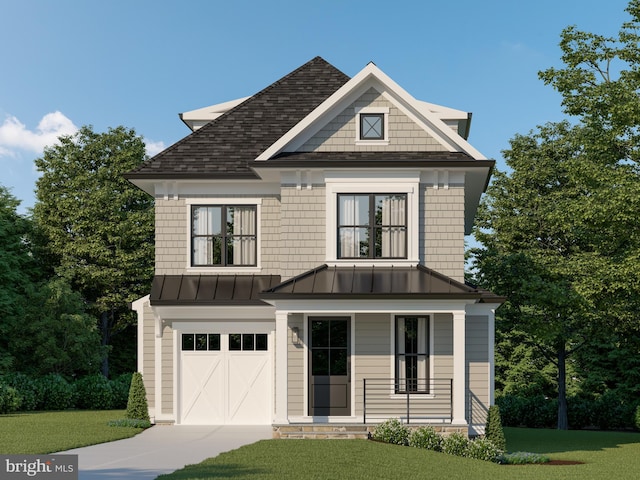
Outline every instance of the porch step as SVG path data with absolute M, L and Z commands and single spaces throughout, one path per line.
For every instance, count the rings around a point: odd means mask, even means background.
M 284 425 L 273 425 L 273 439 L 367 439 L 369 435 L 375 427 L 374 425 L 354 424 L 324 424 L 320 425 L 308 424 L 288 424 Z
M 367 439 L 374 431 L 377 425 L 373 424 L 352 423 L 346 424 L 294 424 L 272 425 L 273 433 L 271 438 L 278 439 Z M 448 436 L 452 433 L 459 433 L 468 437 L 468 426 L 457 426 L 437 424 L 431 426 L 439 433 L 444 436 Z M 423 426 L 428 424 L 412 424 L 406 426 L 411 430 Z

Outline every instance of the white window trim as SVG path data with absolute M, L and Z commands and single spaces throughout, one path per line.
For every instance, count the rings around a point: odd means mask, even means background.
M 356 264 L 361 266 L 378 265 L 415 265 L 419 263 L 419 175 L 399 178 L 392 182 L 385 183 L 379 178 L 344 178 L 326 179 L 326 262 L 329 266 L 350 265 Z M 348 193 L 376 194 L 395 193 L 407 195 L 407 258 L 379 259 L 366 258 L 362 259 L 353 258 L 345 259 L 337 259 L 337 200 L 338 194 L 350 194 Z
M 375 145 L 389 145 L 389 113 L 390 109 L 387 107 L 357 107 L 355 110 L 355 119 L 356 123 L 355 140 L 356 145 L 370 146 Z M 384 138 L 382 139 L 369 140 L 360 138 L 360 129 L 361 125 L 360 118 L 360 114 L 383 114 L 384 118 L 383 122 Z
M 186 272 L 191 273 L 258 273 L 262 271 L 261 260 L 261 243 L 262 239 L 261 228 L 261 210 L 263 198 L 234 197 L 221 197 L 219 198 L 191 198 L 185 199 L 187 224 L 186 239 Z M 212 267 L 207 266 L 203 267 L 193 266 L 191 262 L 192 225 L 191 208 L 194 205 L 256 205 L 256 265 L 245 267 L 238 266 Z

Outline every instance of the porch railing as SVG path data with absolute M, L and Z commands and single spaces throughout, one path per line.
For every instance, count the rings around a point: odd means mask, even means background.
M 399 382 L 394 379 L 384 378 L 365 378 L 363 382 L 363 411 L 364 423 L 376 423 L 392 418 L 398 418 L 407 423 L 451 423 L 453 416 L 453 379 L 431 379 L 424 381 L 407 381 Z

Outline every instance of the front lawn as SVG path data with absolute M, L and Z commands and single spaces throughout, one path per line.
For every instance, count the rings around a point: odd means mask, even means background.
M 405 480 L 421 478 L 479 480 L 541 479 L 580 480 L 610 478 L 618 480 L 636 479 L 640 468 L 640 435 L 629 433 L 540 430 L 526 429 L 505 429 L 509 451 L 521 450 L 548 454 L 552 459 L 581 461 L 585 464 L 556 466 L 547 465 L 505 466 L 407 447 L 397 446 L 362 440 L 270 440 L 243 447 L 159 478 L 163 480 L 177 480 L 219 478 L 250 479 L 296 479 L 300 478 L 366 480 L 377 478 Z
M 142 431 L 142 429 L 126 427 L 109 427 L 106 422 L 124 417 L 125 410 L 109 410 L 105 411 L 72 411 L 50 412 L 35 412 L 0 415 L 0 454 L 40 454 L 51 453 L 94 444 L 102 443 L 131 437 Z

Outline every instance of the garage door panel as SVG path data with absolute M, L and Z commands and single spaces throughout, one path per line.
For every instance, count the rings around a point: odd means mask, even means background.
M 204 424 L 208 423 L 215 424 L 221 422 L 224 417 L 224 392 L 220 387 L 224 382 L 225 375 L 223 357 L 219 354 L 187 354 L 183 355 L 182 370 L 182 423 L 189 424 Z
M 271 378 L 269 357 L 263 353 L 259 354 L 249 354 L 233 353 L 229 356 L 228 411 L 228 423 L 247 424 L 262 423 L 265 418 L 269 419 L 269 396 L 265 394 L 270 391 Z

